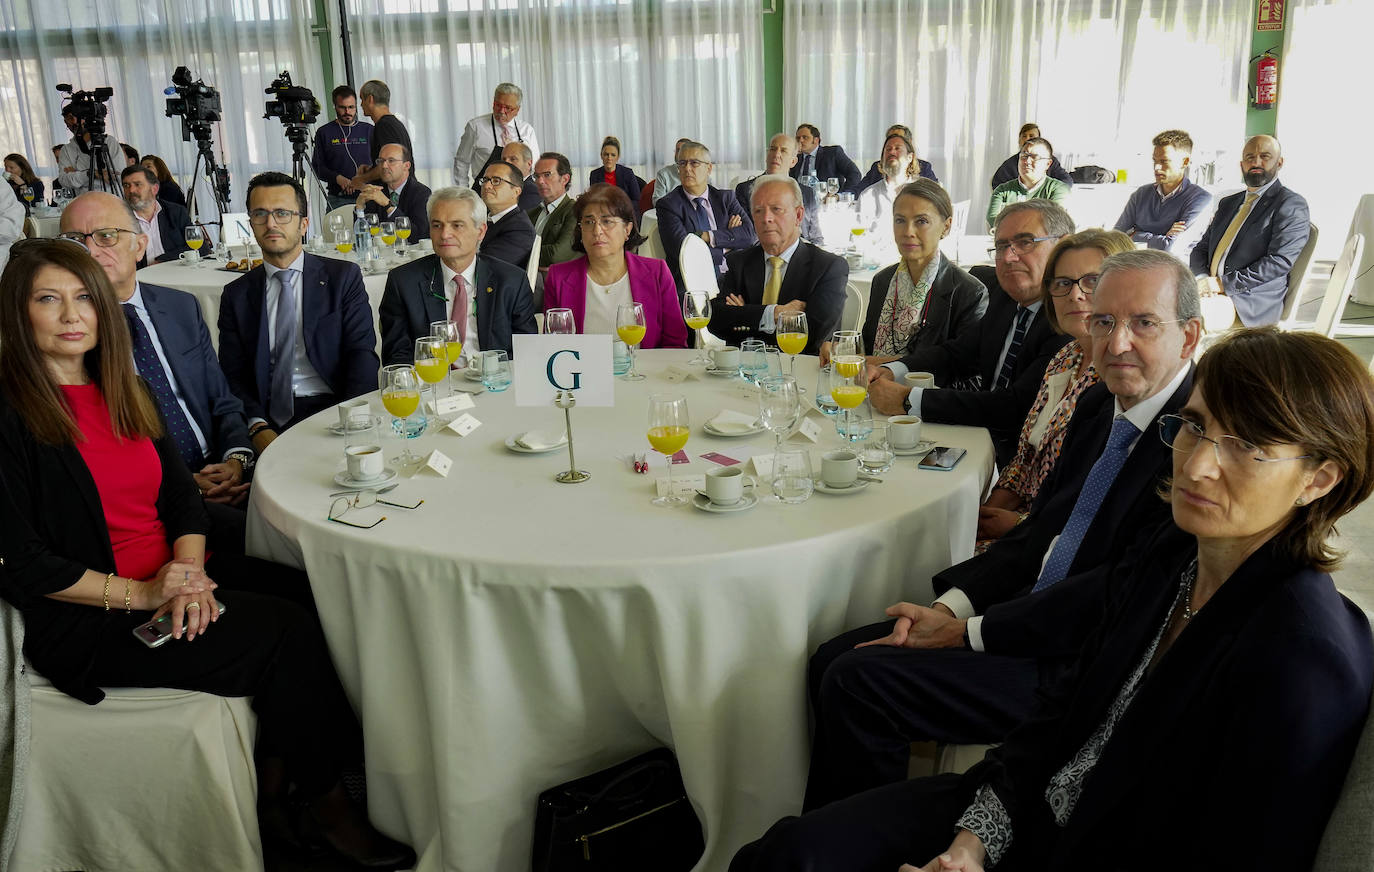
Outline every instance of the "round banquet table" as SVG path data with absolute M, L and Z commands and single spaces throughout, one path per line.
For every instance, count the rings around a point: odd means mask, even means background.
M 447 479 L 425 470 L 382 498 L 424 504 L 413 510 L 385 507 L 386 520 L 368 530 L 325 520 L 344 443 L 325 429 L 338 418 L 332 408 L 284 433 L 260 458 L 249 511 L 249 552 L 307 569 L 335 664 L 364 726 L 370 813 L 378 826 L 415 846 L 422 870 L 522 871 L 528 869 L 536 798 L 541 791 L 663 744 L 674 749 L 708 843 L 698 870 L 723 870 L 734 852 L 782 815 L 799 813 L 809 753 L 805 663 L 818 644 L 845 630 L 880 618 L 885 607 L 900 600 L 930 601 L 932 574 L 972 555 L 977 506 L 994 469 L 993 445 L 983 429 L 928 425 L 922 435 L 969 451 L 952 472 L 918 470 L 916 457 L 905 457 L 861 492 L 837 496 L 817 493 L 800 506 L 765 500 L 738 515 L 653 507 L 653 477 L 633 473 L 628 457 L 646 449 L 647 396 L 652 392 L 681 391 L 691 410 L 690 464 L 674 467 L 675 478 L 711 468 L 701 453 L 771 453 L 773 435 L 714 439 L 700 424 L 723 408 L 757 414 L 755 393 L 741 381 L 704 375 L 673 385 L 663 377 L 668 363 L 686 364 L 690 351 L 660 350 L 638 354 L 642 383 L 615 382 L 616 406 L 572 410 L 576 461 L 593 477 L 580 485 L 557 484 L 552 476 L 568 467 L 567 448 L 541 455 L 514 454 L 503 440 L 531 429 L 562 429 L 559 410 L 516 406 L 512 391 L 476 395 L 477 429 L 467 436 L 431 430 L 408 444 L 421 456 L 437 448 L 454 461 Z M 809 392 L 815 387 L 817 360 L 798 357 L 798 376 Z M 826 419 L 812 459 L 842 442 Z M 383 448 L 391 458 L 403 443 L 387 433 Z
M 218 319 L 221 295 L 228 284 L 243 274 L 223 269 L 221 261 L 209 260 L 191 266 L 176 260 L 152 264 L 138 271 L 139 281 L 184 291 L 195 297 L 201 308 L 202 316 L 210 330 L 213 346 L 218 349 Z M 387 272 L 364 274 L 364 284 L 373 314 L 374 330 L 377 335 L 377 348 L 380 352 L 380 332 L 378 310 L 386 284 Z M 308 254 L 357 262 L 355 257 L 338 253 L 332 250 L 311 251 L 307 249 Z M 407 253 L 406 263 L 431 253 L 413 250 Z M 400 265 L 393 257 L 391 266 Z

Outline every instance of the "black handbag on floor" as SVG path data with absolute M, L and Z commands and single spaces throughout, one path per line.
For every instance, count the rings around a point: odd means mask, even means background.
M 639 872 L 651 868 L 661 872 L 689 872 L 705 851 L 701 827 L 683 785 L 677 761 L 669 748 L 658 748 L 607 769 L 544 791 L 539 796 L 533 844 L 532 872 Z

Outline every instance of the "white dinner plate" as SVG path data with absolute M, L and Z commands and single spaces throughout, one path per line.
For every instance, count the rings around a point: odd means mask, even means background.
M 715 505 L 703 492 L 699 491 L 693 495 L 691 501 L 693 506 L 700 510 L 712 513 L 729 513 L 745 511 L 755 506 L 758 502 L 758 498 L 754 493 L 746 492 L 737 503 L 727 506 Z
M 850 486 L 839 488 L 828 485 L 820 478 L 816 478 L 813 483 L 814 490 L 818 492 L 835 495 L 846 495 L 861 492 L 870 486 L 871 482 L 862 479 L 858 479 Z
M 479 371 L 475 371 L 465 368 L 461 370 L 463 377 L 469 381 L 480 382 L 482 378 L 482 373 Z
M 533 449 L 519 445 L 516 441 L 516 435 L 508 436 L 504 443 L 507 448 L 513 452 L 527 454 L 543 454 L 559 450 L 567 445 L 566 433 L 564 439 L 560 442 L 556 444 L 545 448 Z
M 739 372 L 737 368 L 733 369 L 717 369 L 713 367 L 708 367 L 704 369 L 706 375 L 717 377 L 731 377 L 738 376 Z
M 353 490 L 364 490 L 377 488 L 391 482 L 398 477 L 397 471 L 390 467 L 385 467 L 383 473 L 375 479 L 364 481 L 357 481 L 351 478 L 346 470 L 337 473 L 332 480 L 340 487 Z
M 912 447 L 900 449 L 893 447 L 893 452 L 898 456 L 911 456 L 922 455 L 929 452 L 936 444 L 934 440 L 922 440 Z
M 712 426 L 709 420 L 702 424 L 703 431 L 709 435 L 724 438 L 732 438 L 747 437 L 759 434 L 765 432 L 766 428 L 760 422 L 756 421 L 755 426 L 751 429 L 743 431 L 721 431 Z

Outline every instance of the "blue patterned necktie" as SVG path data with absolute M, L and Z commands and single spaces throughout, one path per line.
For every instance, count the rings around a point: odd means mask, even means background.
M 204 459 L 194 432 L 176 397 L 169 380 L 155 349 L 150 335 L 133 305 L 125 302 L 122 307 L 128 321 L 133 345 L 133 354 L 139 374 L 149 384 L 181 456 L 190 469 L 197 472 L 202 468 Z
M 270 361 L 268 411 L 277 427 L 283 427 L 293 418 L 293 370 L 298 323 L 296 315 L 297 305 L 296 270 L 286 269 L 277 273 L 280 288 L 275 317 L 275 336 Z
M 1011 381 L 1015 363 L 1021 346 L 1024 340 L 1031 314 L 1030 310 L 1019 306 L 1014 332 L 1003 363 L 995 383 L 995 388 L 1002 389 L 1009 387 Z
M 694 230 L 698 232 L 711 231 L 710 220 L 705 205 L 705 198 L 692 198 L 693 211 L 695 218 L 695 225 Z
M 1069 519 L 1056 542 L 1032 592 L 1044 590 L 1063 580 L 1072 564 L 1078 549 L 1106 495 L 1123 466 L 1128 455 L 1128 446 L 1141 432 L 1124 416 L 1114 419 L 1106 447 L 1088 474 Z

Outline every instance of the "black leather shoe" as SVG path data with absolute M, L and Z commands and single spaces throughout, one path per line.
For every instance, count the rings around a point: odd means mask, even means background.
M 364 823 L 365 831 L 355 830 L 345 834 L 335 834 L 324 828 L 308 808 L 302 818 L 303 825 L 302 839 L 307 845 L 316 843 L 326 846 L 333 853 L 361 869 L 372 870 L 409 870 L 414 868 L 418 857 L 412 848 L 379 832 L 369 824 Z
M 293 857 L 308 858 L 321 856 L 327 850 L 321 838 L 308 838 L 305 832 L 308 828 L 304 824 L 304 807 L 300 804 L 278 799 L 259 800 L 257 811 L 260 831 L 263 842 Z

